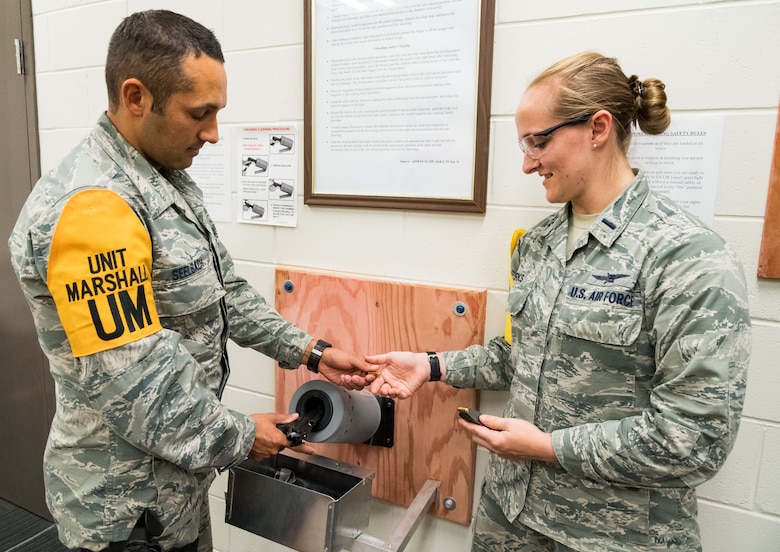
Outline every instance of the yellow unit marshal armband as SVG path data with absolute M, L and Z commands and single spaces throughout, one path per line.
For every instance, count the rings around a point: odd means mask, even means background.
M 48 272 L 48 285 L 75 357 L 80 357 L 111 349 L 141 339 L 162 329 L 155 306 L 151 281 L 151 240 L 144 226 L 125 200 L 114 192 L 107 190 L 87 190 L 76 194 L 68 201 L 59 219 L 52 239 Z

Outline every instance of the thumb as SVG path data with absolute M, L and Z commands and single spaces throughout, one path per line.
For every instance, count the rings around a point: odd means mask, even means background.
M 294 421 L 299 418 L 299 413 L 293 412 L 294 413 L 282 414 L 277 414 L 277 419 L 275 423 L 289 423 Z
M 297 412 L 291 413 L 280 413 L 273 412 L 269 413 L 258 413 L 250 414 L 257 424 L 266 423 L 287 423 L 293 421 L 298 418 L 299 414 Z
M 295 447 L 291 447 L 291 450 L 302 453 L 307 454 L 314 454 L 317 452 L 315 448 L 311 446 L 308 442 L 304 441 L 303 440 L 302 444 Z
M 503 431 L 508 429 L 508 419 L 486 414 L 482 414 L 480 417 L 480 422 L 487 427 L 494 430 L 499 431 Z
M 376 355 L 367 355 L 362 358 L 369 364 L 372 365 L 370 371 L 376 371 L 383 365 L 388 363 L 388 354 L 380 354 Z

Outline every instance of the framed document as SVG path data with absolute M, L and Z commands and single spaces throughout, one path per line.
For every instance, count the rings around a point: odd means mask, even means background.
M 304 203 L 311 205 L 325 205 L 469 212 L 485 212 L 488 165 L 494 0 L 448 0 L 433 2 L 426 0 L 305 0 Z

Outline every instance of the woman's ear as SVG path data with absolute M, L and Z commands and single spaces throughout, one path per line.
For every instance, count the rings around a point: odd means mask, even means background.
M 613 118 L 611 113 L 606 110 L 600 110 L 591 117 L 591 123 L 592 135 L 591 139 L 594 146 L 603 146 L 608 141 L 613 124 Z

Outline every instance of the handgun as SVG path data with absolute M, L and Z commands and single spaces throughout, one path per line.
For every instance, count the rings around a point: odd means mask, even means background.
M 299 418 L 291 422 L 283 424 L 277 424 L 277 427 L 286 435 L 291 447 L 299 446 L 312 430 L 320 421 L 324 415 L 323 410 L 315 409 L 305 415 L 300 415 Z

